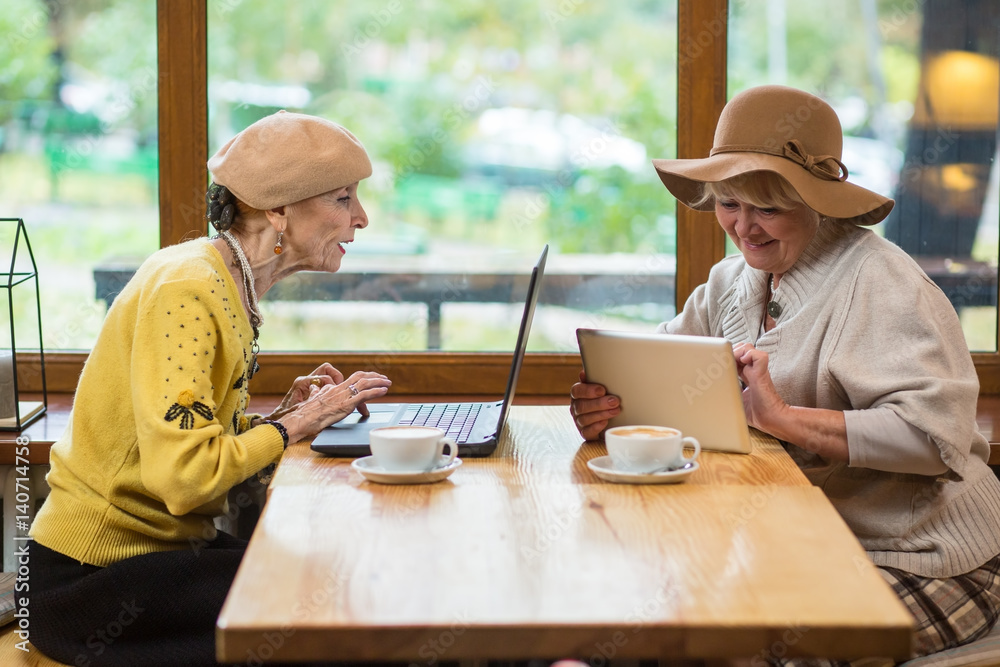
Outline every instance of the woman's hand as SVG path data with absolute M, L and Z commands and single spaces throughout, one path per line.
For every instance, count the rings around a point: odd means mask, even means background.
M 775 388 L 768 369 L 768 355 L 748 343 L 740 343 L 733 348 L 740 379 L 746 384 L 742 396 L 748 424 L 783 441 L 791 443 L 831 461 L 849 462 L 849 453 L 845 417 L 842 411 L 788 405 L 781 397 Z
M 768 354 L 758 350 L 750 343 L 738 343 L 733 349 L 739 375 L 745 386 L 742 397 L 748 425 L 770 433 L 774 433 L 770 426 L 778 421 L 788 406 L 776 391 L 768 369 Z
M 344 382 L 343 374 L 327 362 L 323 364 L 306 376 L 299 376 L 293 382 L 291 387 L 279 405 L 266 419 L 277 419 L 286 414 L 297 405 L 309 397 L 313 387 L 320 388 L 328 384 L 335 384 Z M 364 416 L 368 416 L 366 406 L 359 404 L 358 409 Z
M 290 444 L 314 435 L 324 428 L 343 419 L 357 409 L 366 417 L 369 413 L 363 402 L 385 395 L 392 382 L 382 374 L 366 371 L 357 371 L 345 380 L 341 373 L 328 364 L 323 364 L 314 374 L 297 378 L 282 405 L 288 404 L 278 419 L 288 431 Z M 304 393 L 306 398 L 298 400 Z
M 607 428 L 609 420 L 620 413 L 619 399 L 615 396 L 606 394 L 604 385 L 587 383 L 585 373 L 580 371 L 580 382 L 573 385 L 570 392 L 571 401 L 570 410 L 577 428 L 581 435 L 587 440 L 598 440 L 603 432 Z

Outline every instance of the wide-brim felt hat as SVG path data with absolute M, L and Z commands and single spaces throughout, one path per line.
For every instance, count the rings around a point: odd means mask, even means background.
M 720 116 L 709 157 L 700 159 L 655 159 L 653 164 L 666 188 L 683 204 L 701 210 L 715 210 L 711 200 L 695 205 L 702 198 L 703 184 L 720 182 L 749 172 L 764 171 L 779 174 L 787 180 L 807 206 L 825 217 L 849 219 L 858 224 L 871 225 L 882 221 L 893 207 L 895 201 L 850 182 L 847 168 L 842 161 L 843 136 L 840 121 L 831 106 L 817 96 L 786 86 L 768 85 L 751 88 L 740 93 L 727 103 Z
M 207 166 L 216 184 L 225 186 L 239 199 L 255 209 L 267 210 L 290 204 L 351 185 L 372 175 L 372 167 L 369 157 L 360 141 L 347 129 L 324 118 L 282 110 L 258 120 L 233 137 L 208 160 Z

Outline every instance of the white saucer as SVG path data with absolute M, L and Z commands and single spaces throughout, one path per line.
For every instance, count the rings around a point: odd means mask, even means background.
M 597 476 L 606 481 L 618 483 L 651 484 L 677 483 L 682 481 L 698 469 L 699 465 L 696 461 L 681 469 L 652 473 L 631 472 L 618 470 L 613 467 L 610 456 L 601 456 L 588 461 L 587 465 Z
M 373 455 L 353 460 L 351 466 L 369 481 L 384 484 L 420 484 L 437 482 L 446 478 L 453 472 L 462 465 L 462 459 L 456 458 L 447 465 L 427 471 L 389 471 L 375 464 Z

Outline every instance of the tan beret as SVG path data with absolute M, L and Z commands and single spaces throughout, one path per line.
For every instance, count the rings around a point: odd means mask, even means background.
M 259 210 L 266 210 L 293 203 L 350 185 L 370 176 L 372 172 L 371 162 L 361 142 L 349 131 L 337 124 L 322 118 L 298 113 L 279 111 L 254 123 L 239 133 L 223 146 L 207 162 L 214 183 L 225 186 L 240 200 Z

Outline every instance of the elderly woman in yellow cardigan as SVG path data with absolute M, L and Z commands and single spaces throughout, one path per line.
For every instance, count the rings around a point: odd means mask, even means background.
M 346 378 L 328 363 L 297 379 L 277 410 L 269 416 L 247 414 L 249 382 L 258 368 L 259 298 L 279 280 L 301 270 L 336 272 L 357 232 L 369 224 L 358 196 L 358 182 L 372 174 L 369 158 L 360 142 L 345 128 L 322 118 L 282 111 L 254 123 L 222 147 L 207 163 L 214 179 L 207 195 L 208 217 L 220 234 L 162 249 L 150 257 L 114 302 L 80 379 L 69 427 L 51 451 L 50 494 L 31 528 L 29 610 L 32 643 L 52 658 L 72 664 L 107 665 L 214 664 L 214 625 L 245 548 L 245 541 L 214 531 L 213 518 L 225 512 L 228 489 L 280 459 L 284 448 L 319 431 L 387 392 L 391 381 L 379 373 L 357 372 Z

